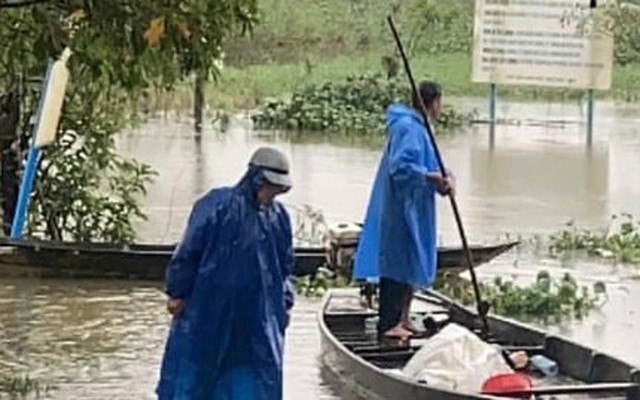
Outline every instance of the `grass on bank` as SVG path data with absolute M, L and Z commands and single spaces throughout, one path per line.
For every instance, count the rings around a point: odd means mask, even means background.
M 383 72 L 382 58 L 393 56 L 395 48 L 385 19 L 392 6 L 396 7 L 396 23 L 410 56 L 416 79 L 428 76 L 441 82 L 448 97 L 483 97 L 488 95 L 488 85 L 471 83 L 471 57 L 470 53 L 452 52 L 458 49 L 471 47 L 474 2 L 470 0 L 409 0 L 398 2 L 389 2 L 385 0 L 263 0 L 260 4 L 260 23 L 254 27 L 252 37 L 232 38 L 225 46 L 225 66 L 219 83 L 208 83 L 206 101 L 210 110 L 233 110 L 254 108 L 270 97 L 286 98 L 303 85 L 340 81 L 348 76 Z M 600 98 L 613 98 L 625 101 L 640 100 L 640 64 L 631 64 L 626 66 L 614 65 L 612 90 L 596 94 Z M 569 101 L 583 98 L 585 92 L 562 89 L 505 86 L 498 88 L 499 98 L 509 100 Z M 155 105 L 165 109 L 192 108 L 193 86 L 187 83 Z M 400 63 L 399 75 L 405 77 Z
M 229 110 L 254 108 L 270 97 L 287 97 L 297 88 L 304 85 L 344 79 L 346 76 L 382 72 L 381 53 L 370 52 L 359 55 L 343 56 L 317 63 L 300 63 L 255 65 L 242 68 L 225 68 L 219 83 L 209 83 L 207 90 L 207 102 L 211 108 Z M 446 97 L 480 97 L 488 95 L 488 85 L 471 83 L 471 59 L 469 55 L 457 53 L 434 56 L 418 56 L 411 61 L 416 79 L 427 77 L 437 80 L 443 85 Z M 598 98 L 612 98 L 625 101 L 637 101 L 640 97 L 640 66 L 631 65 L 623 67 L 615 67 L 611 92 L 597 92 Z M 562 101 L 580 99 L 586 92 L 564 89 L 556 89 L 528 87 L 498 86 L 499 97 L 516 100 Z M 188 92 L 183 94 L 190 101 L 189 91 L 182 88 Z

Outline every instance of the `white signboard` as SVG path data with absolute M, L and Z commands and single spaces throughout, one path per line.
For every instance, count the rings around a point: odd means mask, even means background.
M 606 27 L 604 9 L 612 4 L 614 0 L 597 0 L 597 8 L 591 8 L 592 0 L 476 0 L 474 31 L 473 67 L 472 78 L 473 82 L 513 85 L 527 85 L 608 90 L 611 85 L 613 50 L 613 38 Z

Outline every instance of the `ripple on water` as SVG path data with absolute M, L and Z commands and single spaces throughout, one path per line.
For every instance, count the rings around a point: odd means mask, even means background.
M 164 304 L 164 294 L 159 290 L 126 282 L 49 280 L 43 286 L 39 280 L 4 280 L 0 288 L 0 324 L 0 371 L 28 371 L 32 377 L 58 386 L 47 398 L 56 400 L 105 399 L 152 399 L 169 323 Z M 320 346 L 316 319 L 320 300 L 298 297 L 286 339 L 285 370 L 285 399 L 356 399 L 347 391 L 319 366 Z M 609 300 L 602 313 L 596 313 L 583 321 L 575 321 L 548 329 L 576 339 L 636 364 L 640 364 L 640 350 L 624 344 L 628 338 L 637 336 L 640 330 L 632 318 L 640 308 L 640 282 L 616 278 L 625 270 L 609 276 L 615 287 L 609 291 Z M 515 269 L 511 254 L 479 269 L 480 277 L 487 279 L 497 275 L 506 276 L 511 275 L 525 281 L 533 279 L 537 267 L 534 259 L 524 260 Z M 592 283 L 596 277 L 605 276 L 608 266 L 583 264 L 580 268 L 550 261 L 543 264 L 553 274 L 561 274 L 568 270 L 573 271 L 584 283 Z
M 164 304 L 164 295 L 157 288 L 139 287 L 132 283 L 54 280 L 44 282 L 36 280 L 4 280 L 0 288 L 0 328 L 0 371 L 28 371 L 30 376 L 55 385 L 56 389 L 48 394 L 48 399 L 87 400 L 111 398 L 122 399 L 154 399 L 154 390 L 169 323 Z M 293 313 L 286 344 L 285 387 L 285 399 L 340 399 L 322 377 L 318 365 L 319 344 L 316 322 L 319 301 L 299 298 Z
M 625 173 L 640 167 L 640 137 L 637 133 L 639 108 L 621 110 L 619 106 L 604 102 L 597 108 L 595 144 L 586 151 L 582 126 L 557 127 L 497 126 L 495 149 L 487 145 L 486 126 L 475 127 L 470 134 L 439 138 L 439 143 L 446 162 L 456 173 L 460 208 L 470 241 L 493 241 L 500 233 L 544 234 L 557 229 L 568 217 L 590 226 L 605 226 L 612 212 L 640 213 L 640 175 Z M 33 375 L 60 386 L 49 398 L 57 400 L 152 399 L 169 322 L 159 286 L 113 282 L 2 279 L 0 286 L 0 370 L 28 369 Z M 268 143 L 280 145 L 290 153 L 296 186 L 283 200 L 294 205 L 312 204 L 322 210 L 328 222 L 353 221 L 362 219 L 379 158 L 381 144 L 372 149 L 328 142 L 318 144 L 294 143 L 274 138 L 255 138 L 245 125 L 232 123 L 228 132 L 217 136 L 207 125 L 201 141 L 195 141 L 182 124 L 153 121 L 118 143 L 122 154 L 150 164 L 161 174 L 149 191 L 146 206 L 150 219 L 139 227 L 144 241 L 172 242 L 179 239 L 190 208 L 196 198 L 212 186 L 235 182 L 246 166 L 246 160 L 257 145 Z M 640 327 L 632 316 L 640 312 L 640 282 L 614 278 L 631 273 L 602 266 L 593 270 L 582 264 L 568 269 L 585 280 L 610 276 L 614 287 L 602 315 L 551 329 L 640 365 L 640 347 L 627 345 L 629 338 L 640 336 Z M 299 299 L 287 338 L 285 373 L 286 399 L 326 399 L 349 398 L 318 367 L 319 342 L 315 319 L 318 302 Z M 547 119 L 582 119 L 579 107 L 549 104 L 503 104 L 502 113 L 513 117 Z M 540 263 L 531 261 L 517 265 L 498 263 L 481 268 L 480 275 L 508 274 L 534 276 Z M 449 207 L 443 204 L 438 210 L 439 232 L 444 244 L 460 243 Z M 468 105 L 482 108 L 484 100 L 470 99 Z M 562 265 L 546 264 L 560 274 Z

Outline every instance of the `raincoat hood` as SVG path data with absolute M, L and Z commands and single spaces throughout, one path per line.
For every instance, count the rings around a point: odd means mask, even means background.
M 423 119 L 419 112 L 414 109 L 399 103 L 394 103 L 389 106 L 387 110 L 387 122 L 389 126 L 395 123 L 403 118 L 408 118 L 416 122 L 421 124 L 423 123 Z
M 237 191 L 245 197 L 253 201 L 257 202 L 257 193 L 268 181 L 265 175 L 266 171 L 259 167 L 253 166 L 249 166 L 248 170 L 235 187 Z M 283 185 L 283 193 L 287 192 L 290 188 Z
M 263 171 L 257 167 L 250 166 L 246 172 L 240 180 L 236 185 L 235 188 L 240 192 L 250 196 L 253 199 L 257 199 L 257 194 L 260 188 L 265 184 L 265 180 Z

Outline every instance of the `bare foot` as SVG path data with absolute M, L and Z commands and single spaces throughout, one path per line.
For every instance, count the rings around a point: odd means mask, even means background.
M 414 334 L 423 332 L 423 330 L 421 330 L 417 327 L 411 322 L 410 321 L 406 321 L 401 324 L 402 328 L 403 328 L 408 331 L 409 331 Z
M 400 325 L 405 329 L 415 334 L 420 334 L 424 332 L 424 329 L 422 329 L 415 325 L 412 320 L 407 318 L 403 318 L 401 321 Z
M 408 339 L 412 336 L 412 332 L 406 329 L 400 324 L 382 334 L 386 338 L 395 338 L 403 340 L 407 340 Z

